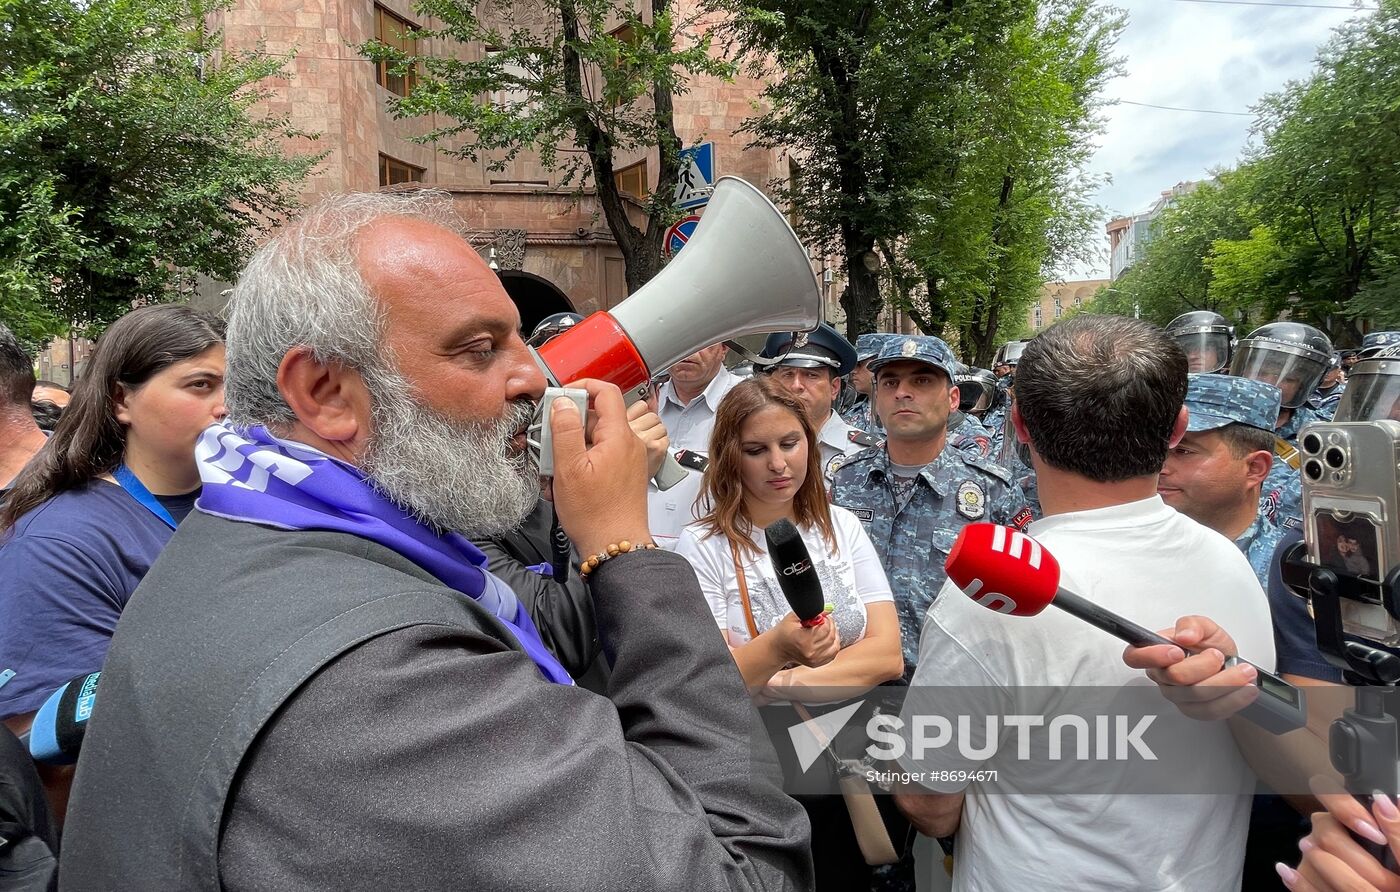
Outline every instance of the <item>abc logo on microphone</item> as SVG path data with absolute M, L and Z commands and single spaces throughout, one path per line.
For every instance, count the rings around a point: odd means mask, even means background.
M 781 575 L 789 577 L 804 573 L 810 570 L 812 566 L 809 561 L 799 561 L 784 567 L 781 571 Z

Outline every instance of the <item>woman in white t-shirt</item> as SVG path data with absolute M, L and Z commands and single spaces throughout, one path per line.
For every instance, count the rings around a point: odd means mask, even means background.
M 720 404 L 710 442 L 710 462 L 702 481 L 700 502 L 709 512 L 682 532 L 675 550 L 690 561 L 745 681 L 759 702 L 799 701 L 813 705 L 812 712 L 830 711 L 884 682 L 899 678 L 903 671 L 898 621 L 886 575 L 863 527 L 849 511 L 829 505 L 822 480 L 817 436 L 801 405 L 782 386 L 764 377 L 754 377 L 735 386 Z M 869 878 L 841 796 L 798 796 L 811 818 L 818 890 L 869 887 Z M 824 624 L 804 630 L 787 604 L 766 550 L 763 528 L 785 517 L 798 527 L 821 582 L 829 613 Z M 765 709 L 771 728 L 780 729 L 800 722 L 800 715 L 785 703 Z M 780 751 L 792 747 L 782 731 L 772 736 Z M 824 758 L 807 772 L 830 771 Z

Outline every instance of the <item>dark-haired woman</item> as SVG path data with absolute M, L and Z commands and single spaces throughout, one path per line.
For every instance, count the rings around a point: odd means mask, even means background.
M 159 305 L 134 309 L 104 332 L 54 434 L 14 481 L 0 518 L 0 674 L 0 718 L 18 734 L 27 729 L 33 714 L 53 690 L 76 675 L 100 669 L 118 618 L 132 593 L 196 499 L 200 485 L 193 449 L 200 431 L 223 416 L 224 347 L 216 322 L 183 305 Z
M 709 513 L 683 531 L 675 550 L 690 560 L 746 684 L 761 702 L 774 703 L 765 711 L 770 730 L 784 729 L 800 721 L 800 714 L 782 700 L 805 703 L 812 713 L 825 712 L 903 674 L 899 626 L 888 581 L 872 544 L 856 516 L 828 502 L 822 480 L 817 436 L 802 406 L 779 385 L 766 378 L 750 378 L 731 389 L 717 411 L 700 500 Z M 869 888 L 871 876 L 859 850 L 846 807 L 840 795 L 798 796 L 811 818 L 818 890 Z M 763 528 L 783 518 L 791 519 L 803 537 L 829 606 L 828 623 L 804 630 L 788 606 L 767 553 Z M 781 731 L 772 735 L 780 750 L 790 747 Z M 829 770 L 823 759 L 806 774 Z M 788 780 L 811 785 L 812 777 Z

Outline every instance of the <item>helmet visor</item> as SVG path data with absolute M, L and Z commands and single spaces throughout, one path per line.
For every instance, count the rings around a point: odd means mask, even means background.
M 988 409 L 995 394 L 995 388 L 986 382 L 972 378 L 959 381 L 960 401 L 959 409 L 965 413 L 980 414 Z
M 1400 374 L 1383 374 L 1372 372 L 1356 373 L 1350 378 L 1333 420 L 1339 422 L 1356 422 L 1386 420 L 1400 421 Z
M 1232 374 L 1272 384 L 1278 387 L 1282 393 L 1281 408 L 1297 408 L 1303 405 L 1319 383 L 1327 368 L 1326 362 L 1315 358 L 1283 350 L 1275 346 L 1263 346 L 1253 343 L 1242 343 L 1232 364 Z
M 1192 332 L 1174 335 L 1174 338 L 1186 354 L 1188 359 L 1188 371 L 1192 373 L 1215 373 L 1224 370 L 1229 362 L 1230 338 L 1226 332 Z

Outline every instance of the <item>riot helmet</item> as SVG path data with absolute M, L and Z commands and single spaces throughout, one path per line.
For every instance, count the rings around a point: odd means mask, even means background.
M 584 317 L 578 313 L 568 312 L 559 312 L 546 317 L 538 323 L 526 341 L 528 346 L 537 348 L 561 333 L 582 321 Z
M 959 410 L 979 417 L 992 408 L 998 393 L 996 376 L 989 370 L 976 367 L 964 366 L 954 377 L 954 383 L 959 387 L 960 393 Z
M 1384 349 L 1400 345 L 1400 332 L 1390 331 L 1370 332 L 1364 336 L 1357 356 L 1358 360 L 1364 360 L 1379 355 Z
M 1376 354 L 1355 364 L 1349 376 L 1347 385 L 1333 419 L 1336 422 L 1356 422 L 1390 420 L 1400 421 L 1400 345 L 1380 348 Z
M 1239 343 L 1231 368 L 1232 374 L 1276 385 L 1283 393 L 1281 408 L 1296 409 L 1302 406 L 1311 395 L 1326 372 L 1331 358 L 1332 346 L 1329 338 L 1318 329 L 1302 323 L 1286 321 L 1266 324 L 1257 329 Z
M 1008 341 L 1000 347 L 993 361 L 993 371 L 1005 365 L 1014 369 L 1017 365 L 1027 343 L 1025 340 Z
M 1223 315 L 1210 311 L 1194 311 L 1180 315 L 1169 322 L 1165 329 L 1166 333 L 1181 346 L 1188 359 L 1188 371 L 1192 373 L 1221 373 L 1229 366 L 1233 330 Z

